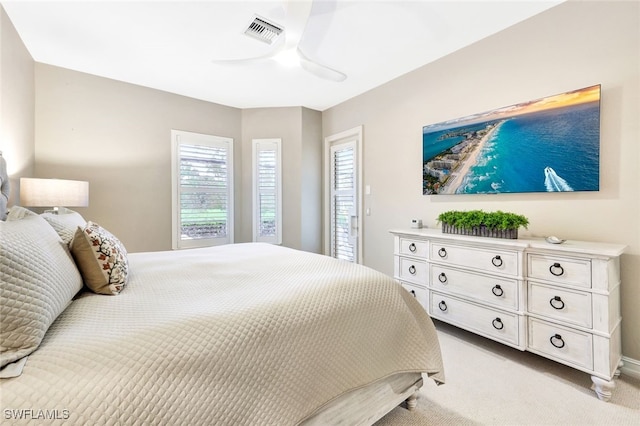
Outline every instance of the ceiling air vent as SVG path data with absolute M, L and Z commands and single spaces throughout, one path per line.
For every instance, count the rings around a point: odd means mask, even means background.
M 253 20 L 245 31 L 245 34 L 252 37 L 264 42 L 270 44 L 283 32 L 283 28 L 280 27 L 273 23 L 269 22 L 263 18 L 255 16 Z

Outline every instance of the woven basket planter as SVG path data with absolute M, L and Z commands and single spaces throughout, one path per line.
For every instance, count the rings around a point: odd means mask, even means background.
M 490 229 L 484 226 L 470 228 L 468 229 L 459 228 L 443 223 L 442 228 L 443 233 L 463 235 L 510 239 L 518 239 L 518 229 L 508 229 L 504 230 L 496 229 Z

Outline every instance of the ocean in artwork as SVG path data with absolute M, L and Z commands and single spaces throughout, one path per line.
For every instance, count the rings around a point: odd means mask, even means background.
M 599 187 L 599 116 L 600 112 L 599 101 L 595 101 L 489 120 L 423 133 L 423 163 L 424 167 L 423 190 L 424 194 L 451 193 L 461 194 L 492 193 L 578 191 L 597 191 Z M 473 141 L 475 136 L 477 143 L 466 151 L 475 152 L 466 156 L 467 165 L 463 172 L 459 164 L 465 161 L 448 161 L 455 165 L 448 169 L 447 158 L 441 155 L 468 140 Z M 435 185 L 427 183 L 427 173 L 439 177 Z M 460 175 L 454 185 L 448 178 L 457 171 Z

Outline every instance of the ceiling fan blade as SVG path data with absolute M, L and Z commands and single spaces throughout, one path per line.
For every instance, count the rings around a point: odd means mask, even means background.
M 230 65 L 235 65 L 246 64 L 254 62 L 263 61 L 261 60 L 272 58 L 280 53 L 285 49 L 286 45 L 282 38 L 277 40 L 273 48 L 268 52 L 262 55 L 252 57 L 240 58 L 218 59 L 213 59 L 212 62 L 217 64 Z
M 330 67 L 324 65 L 312 60 L 305 56 L 299 48 L 297 50 L 299 56 L 300 62 L 301 67 L 307 71 L 321 78 L 332 81 L 337 82 L 341 82 L 346 80 L 347 76 L 343 73 Z
M 285 3 L 286 18 L 284 28 L 287 48 L 296 48 L 303 36 L 307 23 L 312 12 L 313 0 L 290 0 Z
M 245 58 L 229 59 L 215 59 L 211 60 L 212 63 L 222 65 L 246 65 L 254 63 L 258 63 L 263 61 L 267 59 L 270 59 L 279 52 L 270 53 L 269 54 L 256 57 Z
M 300 48 L 308 52 L 313 52 L 320 48 L 325 38 L 327 31 L 332 25 L 337 8 L 337 0 L 323 0 L 321 1 L 313 1 L 310 13 L 305 26 L 303 35 L 298 44 Z
M 342 82 L 347 78 L 346 74 L 309 58 L 301 49 L 301 43 L 303 39 L 317 45 L 323 37 L 322 32 L 311 32 L 309 24 L 311 18 L 335 12 L 335 1 L 327 0 L 321 1 L 315 0 L 311 0 L 307 2 L 293 1 L 290 3 L 297 4 L 306 3 L 307 7 L 306 14 L 306 18 L 303 20 L 298 19 L 297 22 L 302 23 L 302 29 L 299 36 L 296 41 L 296 49 L 299 59 L 300 64 L 302 68 L 318 77 L 335 82 Z M 312 40 L 312 38 L 319 38 L 319 40 Z M 298 6 L 301 11 L 303 6 Z

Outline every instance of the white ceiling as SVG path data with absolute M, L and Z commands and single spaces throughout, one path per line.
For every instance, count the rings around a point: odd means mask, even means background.
M 342 82 L 323 80 L 298 66 L 284 66 L 272 59 L 265 59 L 243 64 L 220 64 L 213 60 L 246 58 L 268 54 L 274 47 L 243 35 L 243 31 L 256 14 L 293 30 L 305 22 L 304 16 L 295 22 L 287 1 L 145 1 L 4 1 L 0 2 L 35 61 L 239 108 L 290 106 L 303 106 L 322 111 L 517 23 L 558 4 L 564 0 L 456 1 L 406 0 L 316 0 L 300 46 L 307 56 L 346 74 L 348 78 Z M 296 0 L 293 5 L 299 8 L 304 0 Z

